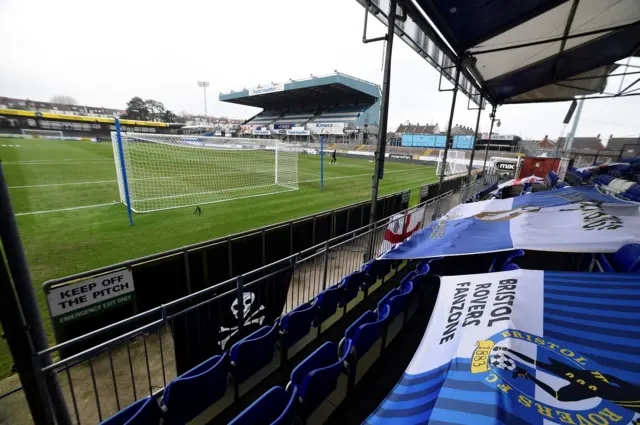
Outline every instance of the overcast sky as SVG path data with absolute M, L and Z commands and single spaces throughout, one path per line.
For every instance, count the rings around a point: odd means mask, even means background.
M 252 0 L 214 1 L 114 0 L 103 2 L 80 0 L 0 0 L 0 95 L 46 101 L 54 95 L 70 95 L 83 104 L 124 109 L 126 102 L 133 96 L 156 99 L 175 112 L 203 113 L 203 92 L 197 85 L 198 80 L 209 80 L 208 109 L 210 115 L 248 118 L 260 110 L 218 101 L 218 93 L 267 83 L 330 73 L 335 70 L 382 85 L 382 43 L 362 44 L 363 8 L 354 0 Z M 390 115 L 390 130 L 404 121 L 446 124 L 452 93 L 438 93 L 438 73 L 400 40 L 396 38 L 392 67 Z M 577 135 L 582 136 L 640 136 L 640 123 L 637 119 L 640 96 L 625 99 L 586 101 Z M 518 134 L 525 138 L 559 137 L 563 132 L 563 122 L 569 103 L 548 104 L 500 107 L 497 114 L 503 125 L 497 130 L 503 134 Z M 459 95 L 453 124 L 475 126 L 475 112 L 466 111 L 467 99 Z M 383 26 L 372 18 L 369 36 L 383 35 Z M 490 130 L 487 110 L 482 116 L 481 131 Z

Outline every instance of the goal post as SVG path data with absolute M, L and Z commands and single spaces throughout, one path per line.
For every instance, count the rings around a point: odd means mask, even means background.
M 450 149 L 447 156 L 444 175 L 447 176 L 468 172 L 469 161 L 466 157 L 466 151 L 462 150 L 456 150 Z M 444 154 L 444 150 L 440 150 L 437 161 L 436 175 L 440 176 L 444 160 L 443 162 Z
M 125 176 L 132 210 L 139 213 L 220 202 L 236 199 L 267 195 L 294 190 L 298 190 L 298 160 L 299 146 L 273 139 L 254 139 L 194 136 L 190 135 L 167 135 L 120 132 L 122 149 L 118 149 L 117 133 L 112 131 L 112 143 L 121 203 L 126 203 Z M 121 151 L 124 163 L 125 173 L 121 170 Z
M 24 135 L 31 136 L 36 138 L 45 137 L 56 138 L 63 139 L 64 137 L 62 131 L 51 130 L 29 129 L 21 129 L 21 133 Z

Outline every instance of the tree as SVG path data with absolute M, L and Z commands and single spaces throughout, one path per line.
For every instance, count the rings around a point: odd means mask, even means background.
M 70 96 L 64 95 L 55 95 L 57 96 L 53 96 L 50 100 L 51 103 L 55 103 L 69 105 L 77 105 L 78 103 L 76 99 Z
M 137 96 L 132 98 L 127 104 L 126 114 L 124 118 L 135 120 L 139 120 L 143 121 L 149 119 L 149 111 L 147 106 L 144 100 Z
M 178 122 L 179 117 L 170 110 L 165 110 L 161 117 L 161 121 L 168 123 L 174 123 Z
M 153 121 L 157 119 L 162 119 L 162 117 L 165 112 L 165 108 L 162 102 L 157 101 L 152 99 L 145 100 L 145 104 L 148 110 L 149 114 L 149 118 Z

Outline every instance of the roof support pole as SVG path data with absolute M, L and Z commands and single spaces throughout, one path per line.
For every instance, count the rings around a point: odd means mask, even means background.
M 438 195 L 441 194 L 444 178 L 445 177 L 446 163 L 449 147 L 449 140 L 451 136 L 451 132 L 453 124 L 453 119 L 455 108 L 455 104 L 457 96 L 459 79 L 461 71 L 459 66 L 456 66 L 456 77 L 454 85 L 453 94 L 448 125 L 446 136 L 445 144 L 445 148 L 443 156 L 438 189 Z
M 485 151 L 485 157 L 483 165 L 483 173 L 485 172 L 488 155 L 492 133 L 492 132 L 494 125 L 496 114 L 496 109 L 497 109 L 496 105 L 493 105 L 492 111 L 490 116 L 491 118 L 491 123 L 489 135 L 487 142 L 487 145 Z
M 478 136 L 480 118 L 482 110 L 483 97 L 481 95 L 479 105 L 477 119 L 475 131 L 474 138 L 472 145 L 471 155 L 470 159 L 468 172 L 467 177 L 467 182 L 470 183 L 471 181 L 471 173 L 473 165 L 473 162 L 475 154 L 475 147 Z
M 577 110 L 574 119 L 571 130 L 567 138 L 566 143 L 564 149 L 565 152 L 569 152 L 571 150 L 573 142 L 577 128 L 580 118 L 583 106 L 585 100 L 583 96 L 578 102 Z
M 378 131 L 378 137 L 375 155 L 375 165 L 374 174 L 372 178 L 372 191 L 370 211 L 370 225 L 373 226 L 376 221 L 376 209 L 379 187 L 379 181 L 383 178 L 386 144 L 388 112 L 389 108 L 390 84 L 391 64 L 396 16 L 396 12 L 397 0 L 390 0 L 388 19 L 388 29 L 386 37 L 386 48 L 383 75 L 383 80 L 380 117 Z M 373 258 L 374 250 L 375 232 L 372 230 L 369 248 L 369 259 Z
M 377 145 L 375 153 L 375 169 L 372 181 L 372 192 L 370 214 L 370 224 L 375 223 L 377 198 L 378 198 L 379 181 L 383 178 L 385 156 L 386 146 L 387 126 L 389 103 L 391 64 L 394 36 L 397 0 L 390 0 L 390 6 L 388 24 L 388 31 L 386 37 L 386 48 L 383 75 L 383 80 L 380 117 L 379 124 Z
M 43 374 L 41 368 L 51 363 L 51 358 L 50 354 L 40 357 L 34 354 L 48 348 L 48 342 L 40 314 L 23 247 L 20 238 L 3 170 L 0 163 L 0 240 L 3 247 L 9 274 L 13 280 L 15 291 L 26 327 L 19 329 L 12 329 L 12 332 L 25 333 L 29 335 L 18 335 L 17 338 L 23 342 L 29 338 L 35 353 L 23 353 L 31 364 L 32 370 L 25 370 L 23 359 L 14 359 L 17 365 L 22 365 L 21 377 L 25 373 L 35 379 L 41 383 L 48 390 L 39 396 L 47 395 L 50 400 L 39 399 L 37 387 L 30 387 L 31 394 L 27 396 L 30 409 L 40 405 L 42 412 L 32 412 L 34 420 L 39 417 L 39 423 L 54 424 L 54 418 L 48 415 L 52 411 L 58 425 L 71 425 L 71 420 L 62 391 L 54 371 L 50 371 Z M 14 297 L 9 293 L 0 293 L 0 297 Z M 6 285 L 1 288 L 6 291 L 11 285 Z M 48 401 L 51 405 L 43 405 Z M 3 322 L 3 326 L 9 325 Z

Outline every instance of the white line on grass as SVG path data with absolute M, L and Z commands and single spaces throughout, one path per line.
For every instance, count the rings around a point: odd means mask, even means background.
M 114 203 L 106 203 L 100 204 L 79 206 L 59 209 L 51 210 L 28 212 L 18 213 L 14 215 L 18 216 L 41 214 L 70 211 L 82 209 L 94 208 L 112 205 L 113 207 Z M 360 174 L 346 176 L 330 177 L 325 178 L 324 180 L 329 180 L 346 179 L 371 175 L 371 173 L 364 174 Z M 397 173 L 412 171 L 425 171 L 418 168 L 395 170 L 386 172 L 386 174 Z M 299 181 L 299 183 L 303 183 L 321 181 L 318 177 L 317 179 L 303 180 Z M 252 196 L 262 196 L 280 193 L 284 192 L 272 192 L 274 193 L 269 193 L 254 195 Z M 196 195 L 194 194 L 189 194 L 185 195 L 177 195 L 182 196 Z M 156 199 L 162 199 L 161 197 Z
M 76 210 L 83 209 L 94 208 L 106 206 L 113 206 L 115 203 L 105 203 L 103 204 L 99 204 L 80 206 L 66 208 L 51 210 L 38 211 L 30 212 L 16 213 L 15 216 L 31 215 L 40 214 L 52 213 L 59 212 Z
M 372 175 L 373 169 L 371 173 L 359 174 L 345 176 L 329 177 L 325 177 L 324 180 L 345 179 L 364 176 L 372 176 Z M 411 171 L 423 171 L 425 170 L 417 169 L 405 169 L 401 170 L 397 170 L 389 171 L 385 172 L 385 174 L 397 173 Z M 318 178 L 316 179 L 304 180 L 300 180 L 299 183 L 314 182 L 319 181 L 322 179 Z
M 4 165 L 49 165 L 72 164 L 87 164 L 104 163 L 108 163 L 113 164 L 113 161 L 104 161 L 100 160 L 94 161 L 77 161 L 65 159 L 64 160 L 54 161 L 50 160 L 28 161 L 9 161 L 1 163 Z
M 116 183 L 116 180 L 109 180 L 105 181 L 96 181 L 78 182 L 64 183 L 42 184 L 29 185 L 15 186 L 9 186 L 8 189 L 22 189 L 29 188 L 52 187 L 63 186 L 80 185 L 101 184 L 112 183 Z

